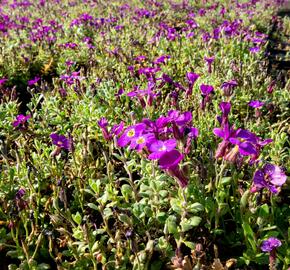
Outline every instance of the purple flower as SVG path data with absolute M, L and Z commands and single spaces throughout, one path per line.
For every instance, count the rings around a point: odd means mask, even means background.
M 166 152 L 160 157 L 159 161 L 159 165 L 161 169 L 168 169 L 173 168 L 178 166 L 179 162 L 183 159 L 183 155 L 177 150 L 173 149 L 175 150 L 173 150 Z
M 24 188 L 20 188 L 17 192 L 15 196 L 16 199 L 20 199 L 25 195 L 26 191 Z
M 108 124 L 108 122 L 106 118 L 104 117 L 103 117 L 97 122 L 100 127 L 102 130 L 103 137 L 104 137 L 106 141 L 107 139 L 107 141 L 111 139 L 107 128 Z
M 158 140 L 154 141 L 149 147 L 149 149 L 151 153 L 148 157 L 150 159 L 160 159 L 163 154 L 172 150 L 176 147 L 176 140 L 174 139 L 170 139 L 165 141 Z
M 160 117 L 154 121 L 152 121 L 149 119 L 143 119 L 142 122 L 146 125 L 147 131 L 154 134 L 156 138 L 160 138 L 164 135 L 166 135 L 167 131 L 168 130 L 167 125 L 170 121 L 171 120 L 167 117 L 162 116 Z
M 222 90 L 223 89 L 225 96 L 231 96 L 232 94 L 233 89 L 237 87 L 238 85 L 237 81 L 235 80 L 229 80 L 231 81 L 224 82 L 221 86 Z
M 119 124 L 117 124 L 113 125 L 112 129 L 111 129 L 110 134 L 111 136 L 115 135 L 113 136 L 118 136 L 122 131 L 124 127 L 124 123 L 123 121 Z
M 63 135 L 60 135 L 56 133 L 52 133 L 50 136 L 51 140 L 52 138 L 52 143 L 58 147 L 59 149 L 70 150 L 71 148 L 71 144 L 70 140 Z
M 123 147 L 127 145 L 135 138 L 142 134 L 146 127 L 146 125 L 142 123 L 141 123 L 128 127 L 120 137 L 117 142 L 119 147 Z
M 191 123 L 192 119 L 192 113 L 188 111 L 187 111 L 183 113 L 178 112 L 180 111 L 174 110 L 170 110 L 168 113 L 168 117 L 173 121 L 179 126 L 185 126 L 187 124 Z
M 222 124 L 224 124 L 227 120 L 228 122 L 228 116 L 230 112 L 231 108 L 231 103 L 229 102 L 221 102 L 219 105 L 220 108 L 222 112 Z
M 262 102 L 258 100 L 253 100 L 249 102 L 248 105 L 253 108 L 258 108 L 262 107 L 265 103 L 266 102 Z
M 98 121 L 98 125 L 102 128 L 106 128 L 108 126 L 108 122 L 106 118 L 104 117 L 103 117 Z
M 204 57 L 204 59 L 206 62 L 208 66 L 208 73 L 211 73 L 212 71 L 212 63 L 213 63 L 215 59 L 214 55 L 213 57 Z
M 198 131 L 198 129 L 194 127 L 190 127 L 189 129 L 188 127 L 188 132 L 185 146 L 184 150 L 184 154 L 189 154 L 191 149 L 191 144 L 192 140 L 196 139 L 198 136 L 199 129 Z
M 253 54 L 255 54 L 259 52 L 260 51 L 260 47 L 258 46 L 253 47 L 249 48 L 249 51 Z
M 28 86 L 31 86 L 36 84 L 40 79 L 41 78 L 37 76 L 33 79 L 28 81 Z
M 154 135 L 150 133 L 148 134 L 142 134 L 133 138 L 131 141 L 130 145 L 130 149 L 136 149 L 139 153 L 145 146 L 149 145 L 152 141 L 156 140 Z
M 192 94 L 192 90 L 195 83 L 200 76 L 198 74 L 191 72 L 187 72 L 186 76 L 188 81 L 188 90 L 186 92 L 186 96 L 190 96 Z
M 133 59 L 138 62 L 142 62 L 146 60 L 146 56 L 142 55 L 138 56 Z
M 261 148 L 265 145 L 271 142 L 273 140 L 267 140 L 263 141 L 253 133 L 247 130 L 241 129 L 236 130 L 231 127 L 227 120 L 222 124 L 222 128 L 214 128 L 213 133 L 224 140 L 220 143 L 216 152 L 216 158 L 222 157 L 226 160 L 232 162 L 241 161 L 244 156 L 250 156 L 251 158 L 250 163 L 256 162 L 258 156 L 259 156 Z
M 190 85 L 195 85 L 193 84 L 197 81 L 196 80 L 201 76 L 197 74 L 192 72 L 187 72 L 186 76 L 188 81 Z
M 272 252 L 270 251 L 274 250 L 282 245 L 281 241 L 278 239 L 274 237 L 272 237 L 268 238 L 269 239 L 263 241 L 261 246 L 261 250 L 264 252 Z
M 271 81 L 271 82 L 268 87 L 267 90 L 267 92 L 271 94 L 273 91 L 276 84 L 276 80 L 275 80 Z
M 183 159 L 183 156 L 178 150 L 174 149 L 173 150 L 166 152 L 160 157 L 159 162 L 159 166 L 163 169 L 171 176 L 175 178 L 180 186 L 184 189 L 188 184 L 188 179 L 185 175 L 184 171 L 179 168 L 179 164 L 182 159 Z
M 253 185 L 251 189 L 251 192 L 256 192 L 266 188 L 272 192 L 273 193 L 278 193 L 278 191 L 277 187 L 281 187 L 286 181 L 287 177 L 282 169 L 278 166 L 270 164 L 266 164 L 262 169 L 256 171 L 253 178 Z
M 211 101 L 211 97 L 210 96 L 212 92 L 213 94 L 214 88 L 214 87 L 210 85 L 201 84 L 200 88 L 202 95 L 202 101 L 200 105 L 201 109 L 204 110 L 207 103 L 209 103 Z
M 0 86 L 4 85 L 7 80 L 6 78 L 2 78 L 1 80 L 0 78 Z
M 153 62 L 153 63 L 157 65 L 164 64 L 165 64 L 166 60 L 171 58 L 170 55 L 163 55 L 159 57 Z
M 200 89 L 202 93 L 203 96 L 207 96 L 208 95 L 214 91 L 214 87 L 210 85 L 208 85 L 202 84 L 200 87 Z
M 192 120 L 192 113 L 188 111 L 183 113 L 178 112 L 180 111 L 174 110 L 172 110 L 168 112 L 168 116 L 170 119 L 172 124 L 172 128 L 173 134 L 175 139 L 180 140 L 182 140 L 184 137 L 186 129 L 187 129 L 190 127 Z
M 27 127 L 27 123 L 28 119 L 32 118 L 30 114 L 26 116 L 25 116 L 22 114 L 21 114 L 17 116 L 15 121 L 12 123 L 13 127 L 21 129 L 26 129 Z
M 132 98 L 132 97 L 136 97 L 138 98 L 141 105 L 144 109 L 147 106 L 152 106 L 154 99 L 160 94 L 157 94 L 154 92 L 155 84 L 154 82 L 150 81 L 149 80 L 147 88 L 148 89 L 142 90 L 137 87 L 135 87 L 134 91 L 129 92 L 127 95 L 128 96 Z M 146 100 L 145 98 L 146 96 Z

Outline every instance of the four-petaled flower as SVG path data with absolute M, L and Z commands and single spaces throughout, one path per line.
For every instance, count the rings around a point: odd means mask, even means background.
M 118 144 L 118 146 L 123 147 L 127 145 L 135 138 L 142 134 L 146 127 L 146 125 L 142 123 L 141 123 L 128 127 L 120 137 L 117 142 Z
M 69 151 L 71 148 L 71 144 L 70 140 L 63 135 L 60 135 L 56 133 L 52 133 L 50 136 L 51 140 L 52 138 L 52 143 L 58 147 L 59 149 L 63 149 Z
M 274 250 L 282 245 L 281 241 L 278 239 L 274 237 L 269 237 L 268 239 L 263 241 L 261 246 L 261 250 L 264 252 L 272 252 L 270 251 Z
M 262 102 L 258 100 L 253 100 L 249 102 L 248 105 L 253 108 L 258 108 L 262 107 L 265 103 L 266 102 Z
M 30 120 L 31 116 L 30 114 L 26 116 L 22 114 L 21 114 L 17 116 L 15 121 L 12 123 L 13 127 L 18 128 L 23 130 L 27 128 L 27 122 L 29 118 Z
M 31 86 L 36 84 L 40 79 L 41 78 L 37 76 L 33 79 L 28 81 L 28 86 Z
M 269 190 L 271 192 L 275 194 L 278 193 L 278 187 L 281 187 L 286 181 L 287 177 L 282 169 L 278 166 L 271 164 L 265 164 L 263 168 L 256 171 L 253 178 L 253 185 L 251 189 L 251 192 L 257 192 L 265 188 Z
M 157 140 L 150 145 L 149 148 L 149 149 L 151 153 L 148 157 L 150 159 L 160 159 L 163 154 L 172 150 L 176 147 L 176 140 L 174 139 L 170 139 L 165 141 Z

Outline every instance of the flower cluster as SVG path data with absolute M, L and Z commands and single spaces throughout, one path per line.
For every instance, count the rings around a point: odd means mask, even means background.
M 22 114 L 21 114 L 17 116 L 15 121 L 12 124 L 14 128 L 17 128 L 21 130 L 26 130 L 28 125 L 28 121 L 31 117 L 31 115 L 29 114 L 26 116 Z
M 198 134 L 198 129 L 192 126 L 192 116 L 191 112 L 186 112 L 182 113 L 176 110 L 169 111 L 167 116 L 162 116 L 154 121 L 147 119 L 143 119 L 142 122 L 136 124 L 128 127 L 121 133 L 124 124 L 114 126 L 109 133 L 107 127 L 108 123 L 106 119 L 102 118 L 98 123 L 102 130 L 103 135 L 106 140 L 110 140 L 114 136 L 119 136 L 117 143 L 119 147 L 124 147 L 128 145 L 130 149 L 145 154 L 149 160 L 157 160 L 161 169 L 165 170 L 170 175 L 176 178 L 181 187 L 187 187 L 188 181 L 184 171 L 179 166 L 185 155 L 189 153 L 191 147 L 191 143 L 193 139 L 197 138 Z
M 216 153 L 215 158 L 222 158 L 225 160 L 236 163 L 241 163 L 244 157 L 250 157 L 250 163 L 252 164 L 258 162 L 258 158 L 260 154 L 261 149 L 266 145 L 272 142 L 272 139 L 263 140 L 259 137 L 253 133 L 248 130 L 239 128 L 235 129 L 230 123 L 228 119 L 228 115 L 232 105 L 228 102 L 223 102 L 219 105 L 222 112 L 222 115 L 217 118 L 222 127 L 219 128 L 214 128 L 213 132 L 218 137 L 222 138 L 222 142 L 219 143 Z

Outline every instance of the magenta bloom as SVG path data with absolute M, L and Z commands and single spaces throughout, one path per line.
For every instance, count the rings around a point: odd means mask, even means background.
M 265 188 L 269 190 L 274 194 L 278 193 L 278 191 L 277 187 L 281 186 L 286 182 L 287 178 L 287 177 L 282 169 L 278 166 L 270 164 L 266 164 L 262 169 L 256 171 L 253 178 L 253 185 L 251 189 L 251 192 L 257 192 Z
M 7 79 L 5 78 L 1 78 L 0 81 L 0 86 L 4 85 L 6 83 Z
M 119 124 L 114 125 L 111 129 L 109 133 L 108 128 L 108 122 L 106 118 L 104 117 L 102 117 L 98 122 L 98 124 L 100 127 L 102 131 L 103 136 L 106 141 L 109 141 L 113 139 L 113 137 L 119 135 L 123 129 L 124 125 L 124 123 L 122 122 Z
M 159 164 L 162 169 L 168 169 L 173 168 L 178 166 L 179 162 L 183 159 L 183 155 L 177 150 L 174 149 L 174 150 L 169 151 L 163 154 L 159 160 Z
M 135 137 L 131 140 L 130 149 L 135 149 L 139 152 L 146 146 L 150 144 L 155 138 L 153 134 L 149 133 L 150 134 L 142 134 L 138 136 Z
M 158 57 L 153 63 L 157 65 L 164 64 L 165 64 L 166 60 L 169 59 L 170 59 L 170 55 L 163 55 L 159 57 Z
M 210 85 L 206 85 L 202 84 L 200 87 L 200 88 L 202 95 L 202 101 L 200 105 L 201 109 L 204 110 L 206 106 L 206 104 L 211 102 L 211 94 L 213 93 L 214 89 L 214 87 Z
M 102 131 L 103 137 L 104 135 L 105 140 L 107 140 L 107 141 L 111 139 L 107 128 L 108 124 L 108 122 L 106 118 L 104 117 L 103 117 L 97 122 L 100 127 Z
M 146 60 L 146 56 L 142 55 L 138 56 L 133 59 L 138 62 L 142 62 Z
M 212 63 L 213 63 L 215 59 L 214 55 L 213 57 L 204 57 L 204 59 L 207 63 L 208 67 L 208 73 L 211 73 L 212 71 Z
M 188 82 L 188 90 L 186 91 L 186 95 L 188 96 L 192 94 L 192 90 L 195 83 L 199 77 L 199 75 L 195 73 L 191 72 L 188 72 L 186 75 Z
M 208 85 L 202 84 L 200 87 L 200 89 L 202 93 L 203 96 L 207 96 L 208 95 L 214 91 L 214 87 L 210 85 Z
M 193 85 L 200 76 L 198 74 L 191 72 L 187 72 L 186 76 L 188 81 L 190 85 Z
M 258 100 L 253 100 L 249 102 L 248 105 L 253 108 L 258 108 L 262 107 L 265 103 L 266 102 L 262 102 Z
M 104 117 L 103 117 L 98 121 L 98 125 L 102 128 L 106 128 L 108 126 L 108 122 L 106 118 Z
M 192 120 L 192 113 L 188 111 L 187 111 L 183 113 L 178 112 L 180 111 L 174 110 L 170 110 L 168 113 L 168 117 L 173 121 L 179 126 L 185 126 L 186 124 L 190 124 Z
M 270 252 L 281 246 L 282 244 L 280 240 L 274 237 L 272 237 L 268 238 L 269 239 L 263 241 L 261 246 L 261 250 L 264 252 Z
M 70 140 L 63 135 L 60 135 L 56 133 L 52 133 L 50 136 L 51 140 L 52 138 L 52 143 L 58 147 L 58 148 L 66 150 L 70 150 L 71 148 L 71 144 Z
M 27 127 L 27 123 L 28 119 L 32 118 L 31 117 L 31 115 L 30 114 L 26 116 L 25 116 L 22 114 L 21 114 L 17 116 L 15 121 L 12 123 L 13 127 L 22 129 L 26 129 Z
M 259 52 L 260 51 L 260 47 L 258 46 L 253 47 L 249 48 L 249 51 L 253 54 L 255 54 Z
M 40 79 L 41 78 L 37 76 L 33 79 L 28 81 L 28 86 L 31 86 L 36 84 Z
M 188 184 L 188 179 L 185 175 L 183 171 L 184 170 L 180 170 L 179 165 L 180 161 L 183 159 L 183 155 L 177 150 L 174 150 L 176 149 L 166 152 L 160 157 L 159 162 L 159 166 L 163 169 L 171 176 L 175 178 L 180 186 L 184 189 Z
M 222 112 L 222 118 L 226 118 L 227 119 L 231 109 L 231 103 L 229 102 L 221 102 L 219 105 L 220 108 Z
M 128 127 L 120 137 L 117 142 L 118 144 L 118 146 L 123 147 L 127 145 L 135 138 L 142 134 L 146 127 L 146 125 L 142 123 L 141 123 Z
M 229 80 L 231 81 L 224 82 L 221 86 L 222 90 L 223 89 L 225 96 L 231 96 L 232 94 L 233 89 L 237 87 L 238 85 L 237 81 L 235 80 Z
M 141 121 L 146 125 L 146 130 L 149 132 L 154 134 L 156 138 L 160 138 L 161 137 L 165 134 L 167 133 L 167 125 L 170 121 L 170 119 L 166 117 L 162 116 L 160 117 L 154 121 L 145 118 Z
M 176 140 L 174 139 L 168 139 L 170 140 L 162 141 L 158 140 L 152 143 L 149 147 L 149 149 L 151 153 L 148 157 L 150 159 L 160 159 L 163 154 L 172 150 L 176 147 Z

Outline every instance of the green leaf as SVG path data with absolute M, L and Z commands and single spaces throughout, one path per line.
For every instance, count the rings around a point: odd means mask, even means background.
M 245 209 L 246 208 L 248 204 L 249 198 L 251 194 L 249 190 L 246 190 L 248 191 L 244 191 L 246 192 L 242 195 L 240 203 L 241 208 Z
M 188 207 L 188 211 L 192 213 L 196 213 L 204 210 L 204 206 L 201 204 L 197 202 L 195 203 L 194 203 Z
M 112 208 L 106 207 L 103 212 L 105 218 L 107 219 L 112 216 L 113 216 L 113 213 L 111 209 Z
M 263 205 L 259 207 L 259 216 L 263 218 L 267 218 L 269 215 L 269 206 L 267 204 L 263 204 Z
M 99 211 L 99 209 L 97 205 L 93 203 L 88 203 L 88 207 L 90 207 L 90 208 L 95 210 L 98 211 Z
M 167 216 L 168 215 L 164 212 L 159 212 L 156 216 L 157 220 L 161 223 L 163 223 L 161 224 L 165 223 Z
M 91 179 L 89 179 L 89 184 L 92 190 L 97 194 L 101 193 L 100 192 L 100 187 L 101 183 L 100 180 L 95 181 Z
M 248 223 L 244 222 L 242 225 L 242 226 L 246 240 L 247 241 L 250 243 L 251 247 L 254 252 L 255 254 L 256 252 L 256 248 L 257 250 L 256 243 L 254 233 L 252 229 Z
M 128 215 L 124 214 L 120 214 L 118 217 L 120 221 L 128 225 L 128 226 L 132 226 L 132 222 Z
M 194 250 L 196 246 L 197 245 L 193 242 L 187 241 L 182 242 L 189 248 L 192 250 Z
M 232 177 L 223 177 L 220 182 L 222 185 L 227 185 L 231 183 L 232 179 Z
M 202 220 L 202 218 L 198 216 L 195 216 L 189 219 L 190 220 L 190 224 L 195 227 L 199 225 Z
M 167 218 L 165 227 L 167 228 L 168 233 L 172 234 L 176 234 L 178 233 L 176 221 L 176 217 L 172 215 Z
M 82 218 L 79 212 L 78 212 L 74 215 L 72 215 L 72 219 L 79 225 L 81 224 L 82 220 Z
M 162 190 L 159 192 L 160 196 L 164 198 L 168 196 L 168 191 L 164 190 Z
M 181 226 L 181 228 L 182 232 L 185 232 L 199 225 L 202 219 L 200 217 L 196 216 L 193 217 L 189 219 L 183 219 L 180 224 Z
M 121 191 L 121 192 L 127 203 L 128 201 L 129 203 L 129 198 L 130 198 L 132 193 L 133 193 L 132 187 L 130 185 L 126 184 L 124 184 L 123 186 L 122 184 Z
M 182 212 L 182 208 L 179 200 L 174 198 L 170 200 L 171 207 L 173 211 L 179 214 L 183 213 Z

